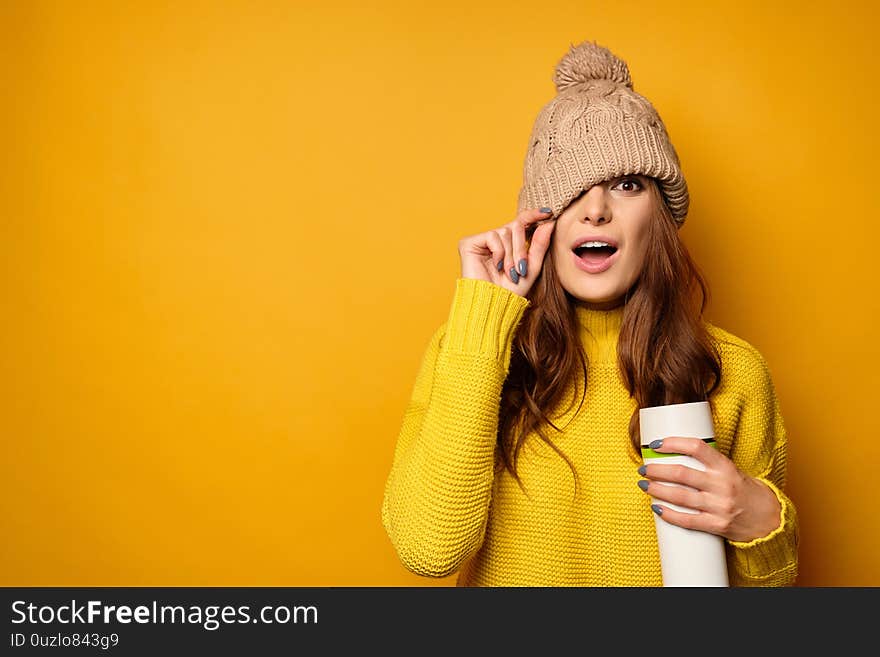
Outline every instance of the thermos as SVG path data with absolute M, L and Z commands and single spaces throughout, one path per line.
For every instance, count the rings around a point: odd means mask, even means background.
M 654 514 L 655 527 L 661 563 L 663 587 L 729 587 L 724 541 L 723 537 L 706 532 L 679 527 Z M 700 438 L 715 448 L 715 436 L 710 406 L 707 401 L 640 408 L 640 431 L 643 463 L 679 464 L 705 471 L 705 466 L 699 461 L 687 455 L 655 452 L 648 446 L 655 440 L 676 436 Z M 678 511 L 693 513 L 697 511 L 652 498 L 652 504 L 658 503 Z M 654 482 L 663 485 L 680 485 L 667 482 Z

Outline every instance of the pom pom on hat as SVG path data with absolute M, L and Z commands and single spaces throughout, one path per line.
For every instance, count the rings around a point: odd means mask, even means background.
M 558 92 L 563 91 L 574 85 L 600 79 L 609 80 L 632 88 L 632 82 L 627 64 L 604 47 L 599 45 L 595 42 L 586 41 L 578 45 L 571 44 L 569 51 L 557 64 L 553 80 Z

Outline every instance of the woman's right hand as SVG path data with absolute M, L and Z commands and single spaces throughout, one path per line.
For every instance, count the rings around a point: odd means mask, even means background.
M 493 230 L 459 240 L 459 252 L 462 266 L 461 277 L 489 281 L 525 297 L 540 273 L 555 225 L 555 219 L 549 220 L 535 228 L 530 241 L 525 234 L 539 221 L 547 219 L 550 212 L 537 209 L 525 209 L 511 222 Z

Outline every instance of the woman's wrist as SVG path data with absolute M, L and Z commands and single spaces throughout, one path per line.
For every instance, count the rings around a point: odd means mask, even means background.
M 737 539 L 741 542 L 747 542 L 767 536 L 779 527 L 782 521 L 782 507 L 776 495 L 771 488 L 760 479 L 752 476 L 749 483 L 756 488 L 756 500 L 761 500 L 756 506 L 756 512 L 753 536 Z

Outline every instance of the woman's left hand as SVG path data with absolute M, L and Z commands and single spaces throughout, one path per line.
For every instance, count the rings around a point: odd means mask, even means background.
M 639 469 L 639 473 L 648 479 L 640 481 L 640 487 L 655 499 L 697 511 L 693 513 L 681 512 L 661 504 L 651 505 L 663 520 L 682 527 L 712 533 L 737 542 L 747 542 L 767 535 L 780 525 L 781 506 L 773 491 L 761 481 L 740 471 L 730 459 L 699 438 L 679 437 L 666 437 L 655 450 L 659 453 L 676 453 L 691 456 L 705 465 L 706 471 L 701 471 L 684 465 L 652 463 Z M 681 484 L 692 489 L 666 485 L 662 482 Z

